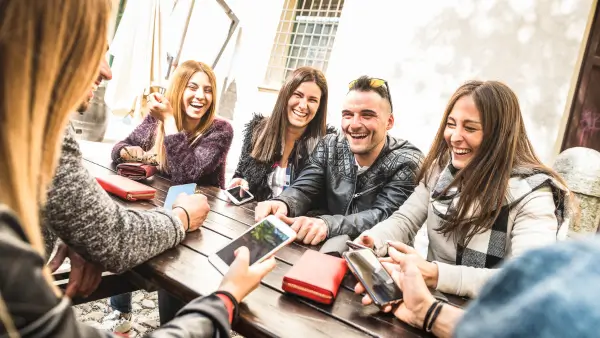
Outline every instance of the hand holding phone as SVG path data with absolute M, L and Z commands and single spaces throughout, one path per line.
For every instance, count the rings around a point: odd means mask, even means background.
M 362 285 L 374 303 L 382 308 L 388 305 L 396 304 L 402 300 L 403 294 L 383 265 L 378 259 L 371 249 L 359 249 L 344 253 L 344 258 L 347 262 L 351 272 L 352 272 Z
M 225 192 L 225 193 L 232 202 L 237 205 L 240 205 L 246 202 L 250 201 L 255 198 L 254 197 L 246 188 L 240 185 L 233 187 L 223 191 Z
M 190 184 L 188 184 L 171 186 L 168 191 L 163 207 L 167 210 L 171 210 L 175 201 L 180 194 L 183 193 L 187 195 L 193 195 L 195 192 L 196 186 L 195 182 Z
M 346 240 L 346 245 L 352 250 L 358 250 L 365 249 L 373 251 L 374 255 L 375 254 L 373 250 L 370 248 L 361 244 L 353 242 L 354 241 L 349 240 L 347 242 Z
M 284 246 L 294 241 L 296 237 L 296 233 L 288 226 L 276 217 L 271 215 L 254 225 L 239 237 L 233 240 L 215 253 L 209 256 L 209 261 L 224 275 L 235 260 L 235 251 L 239 248 L 243 246 L 247 247 L 249 251 L 249 265 L 259 263 L 268 258 Z
M 248 248 L 244 247 L 240 247 L 235 252 L 235 258 L 230 268 L 224 276 L 219 289 L 231 293 L 239 303 L 240 302 L 259 285 L 260 281 L 271 271 L 275 268 L 276 264 L 274 257 L 269 258 L 260 263 L 256 263 L 251 267 L 249 263 L 250 259 L 250 254 Z
M 389 305 L 383 306 L 381 311 L 388 312 L 394 309 L 393 314 L 402 321 L 418 328 L 422 328 L 425 315 L 423 311 L 429 308 L 435 301 L 422 276 L 417 265 L 417 257 L 410 255 L 405 258 L 398 256 L 396 250 L 391 250 L 390 255 L 399 264 L 384 263 L 386 270 L 392 277 L 396 285 L 404 291 L 402 295 L 402 301 L 396 309 Z M 375 301 L 367 290 L 368 295 L 363 297 L 362 302 L 364 305 L 368 305 Z M 362 282 L 355 286 L 355 293 L 361 294 L 367 289 Z
M 180 219 L 183 224 L 185 229 L 189 232 L 197 230 L 204 222 L 210 210 L 210 207 L 208 203 L 207 197 L 201 194 L 194 194 L 188 195 L 184 193 L 180 193 L 173 203 L 173 206 L 177 206 L 182 208 L 187 211 L 187 215 L 179 208 L 172 209 L 174 214 Z M 188 220 L 188 215 L 190 224 L 187 224 Z

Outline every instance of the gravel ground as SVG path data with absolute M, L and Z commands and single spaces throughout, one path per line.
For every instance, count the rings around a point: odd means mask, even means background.
M 146 334 L 151 332 L 159 327 L 159 320 L 157 292 L 149 293 L 141 290 L 133 293 L 132 298 L 132 308 L 133 312 L 132 319 L 132 329 L 129 333 L 129 338 L 142 337 Z M 74 306 L 77 317 L 79 321 L 94 327 L 101 329 L 110 330 L 109 323 L 104 324 L 103 319 L 111 313 L 112 309 L 109 305 L 109 298 Z M 243 338 L 242 336 L 232 331 L 232 336 Z
M 132 322 L 132 329 L 129 334 L 130 337 L 141 337 L 154 330 L 159 326 L 159 320 L 157 296 L 157 292 L 148 293 L 142 290 L 133 293 L 132 300 L 132 307 L 133 311 Z M 104 299 L 75 306 L 74 307 L 78 320 L 96 328 L 109 330 L 108 324 L 103 324 L 103 319 L 111 313 L 112 309 L 109 305 L 109 298 Z

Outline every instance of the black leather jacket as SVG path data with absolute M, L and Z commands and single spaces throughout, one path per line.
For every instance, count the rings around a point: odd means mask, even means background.
M 325 209 L 327 214 L 318 216 L 328 224 L 328 237 L 345 234 L 353 238 L 387 218 L 400 207 L 414 190 L 416 178 L 423 156 L 419 149 L 406 141 L 387 136 L 386 143 L 373 165 L 365 172 L 358 177 L 356 162 L 344 135 L 327 135 L 317 146 L 311 156 L 308 164 L 293 184 L 274 200 L 280 200 L 288 206 L 288 214 L 293 217 L 302 216 L 314 209 Z
M 235 172 L 232 178 L 244 178 L 248 183 L 250 192 L 253 194 L 255 201 L 260 202 L 268 199 L 272 197 L 272 192 L 268 180 L 269 175 L 273 172 L 275 161 L 267 162 L 259 162 L 251 156 L 253 145 L 252 143 L 253 135 L 257 128 L 265 118 L 260 114 L 255 113 L 252 119 L 247 123 L 243 132 L 244 139 L 239 161 Z M 293 182 L 305 166 L 309 157 L 310 151 L 306 146 L 303 138 L 295 142 L 297 143 L 292 151 L 288 160 L 288 165 L 291 169 L 291 174 L 290 181 Z M 327 134 L 333 134 L 338 131 L 333 127 L 327 126 Z
M 22 338 L 62 337 L 118 337 L 115 334 L 93 328 L 77 321 L 68 298 L 58 299 L 42 275 L 44 259 L 29 245 L 16 217 L 4 206 L 0 204 L 0 295 L 6 304 L 10 318 Z M 223 303 L 217 296 L 212 295 L 202 298 L 197 298 L 184 307 L 173 320 L 147 335 L 147 337 L 229 337 L 230 328 L 227 311 Z M 7 332 L 4 323 L 0 320 L 0 337 L 5 337 Z

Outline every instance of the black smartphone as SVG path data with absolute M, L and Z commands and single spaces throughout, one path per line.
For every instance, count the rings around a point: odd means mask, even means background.
M 356 243 L 352 241 L 348 240 L 347 242 L 346 240 L 346 244 L 350 249 L 355 250 L 365 249 L 370 250 L 374 252 L 372 249 L 365 246 L 361 244 Z
M 343 255 L 351 271 L 365 288 L 367 292 L 375 304 L 381 307 L 392 304 L 396 304 L 402 300 L 403 294 L 372 250 L 368 249 L 360 249 L 352 251 L 346 252 Z

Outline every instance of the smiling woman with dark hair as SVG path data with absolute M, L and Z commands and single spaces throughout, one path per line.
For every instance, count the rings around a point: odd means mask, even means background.
M 230 183 L 230 187 L 241 185 L 250 191 L 254 196 L 256 201 L 262 201 L 278 195 L 293 182 L 305 165 L 307 159 L 319 140 L 327 133 L 335 132 L 334 128 L 327 128 L 326 123 L 328 96 L 328 89 L 326 80 L 322 72 L 310 67 L 302 67 L 297 69 L 281 88 L 272 113 L 268 118 L 256 113 L 246 127 L 244 133 L 244 141 L 239 162 L 233 179 Z
M 448 293 L 472 297 L 476 296 L 480 288 L 493 274 L 498 265 L 506 258 L 517 256 L 534 247 L 554 243 L 568 207 L 568 191 L 558 174 L 542 164 L 535 154 L 526 132 L 517 97 L 509 87 L 497 81 L 472 81 L 460 86 L 449 101 L 432 146 L 417 178 L 420 183 L 406 202 L 386 220 L 361 235 L 357 241 L 374 248 L 382 255 L 387 253 L 386 239 L 410 244 L 421 225 L 426 224 L 429 240 L 428 260 L 421 259 L 419 267 L 429 287 Z M 416 253 L 414 249 L 404 244 L 399 247 L 406 253 Z

